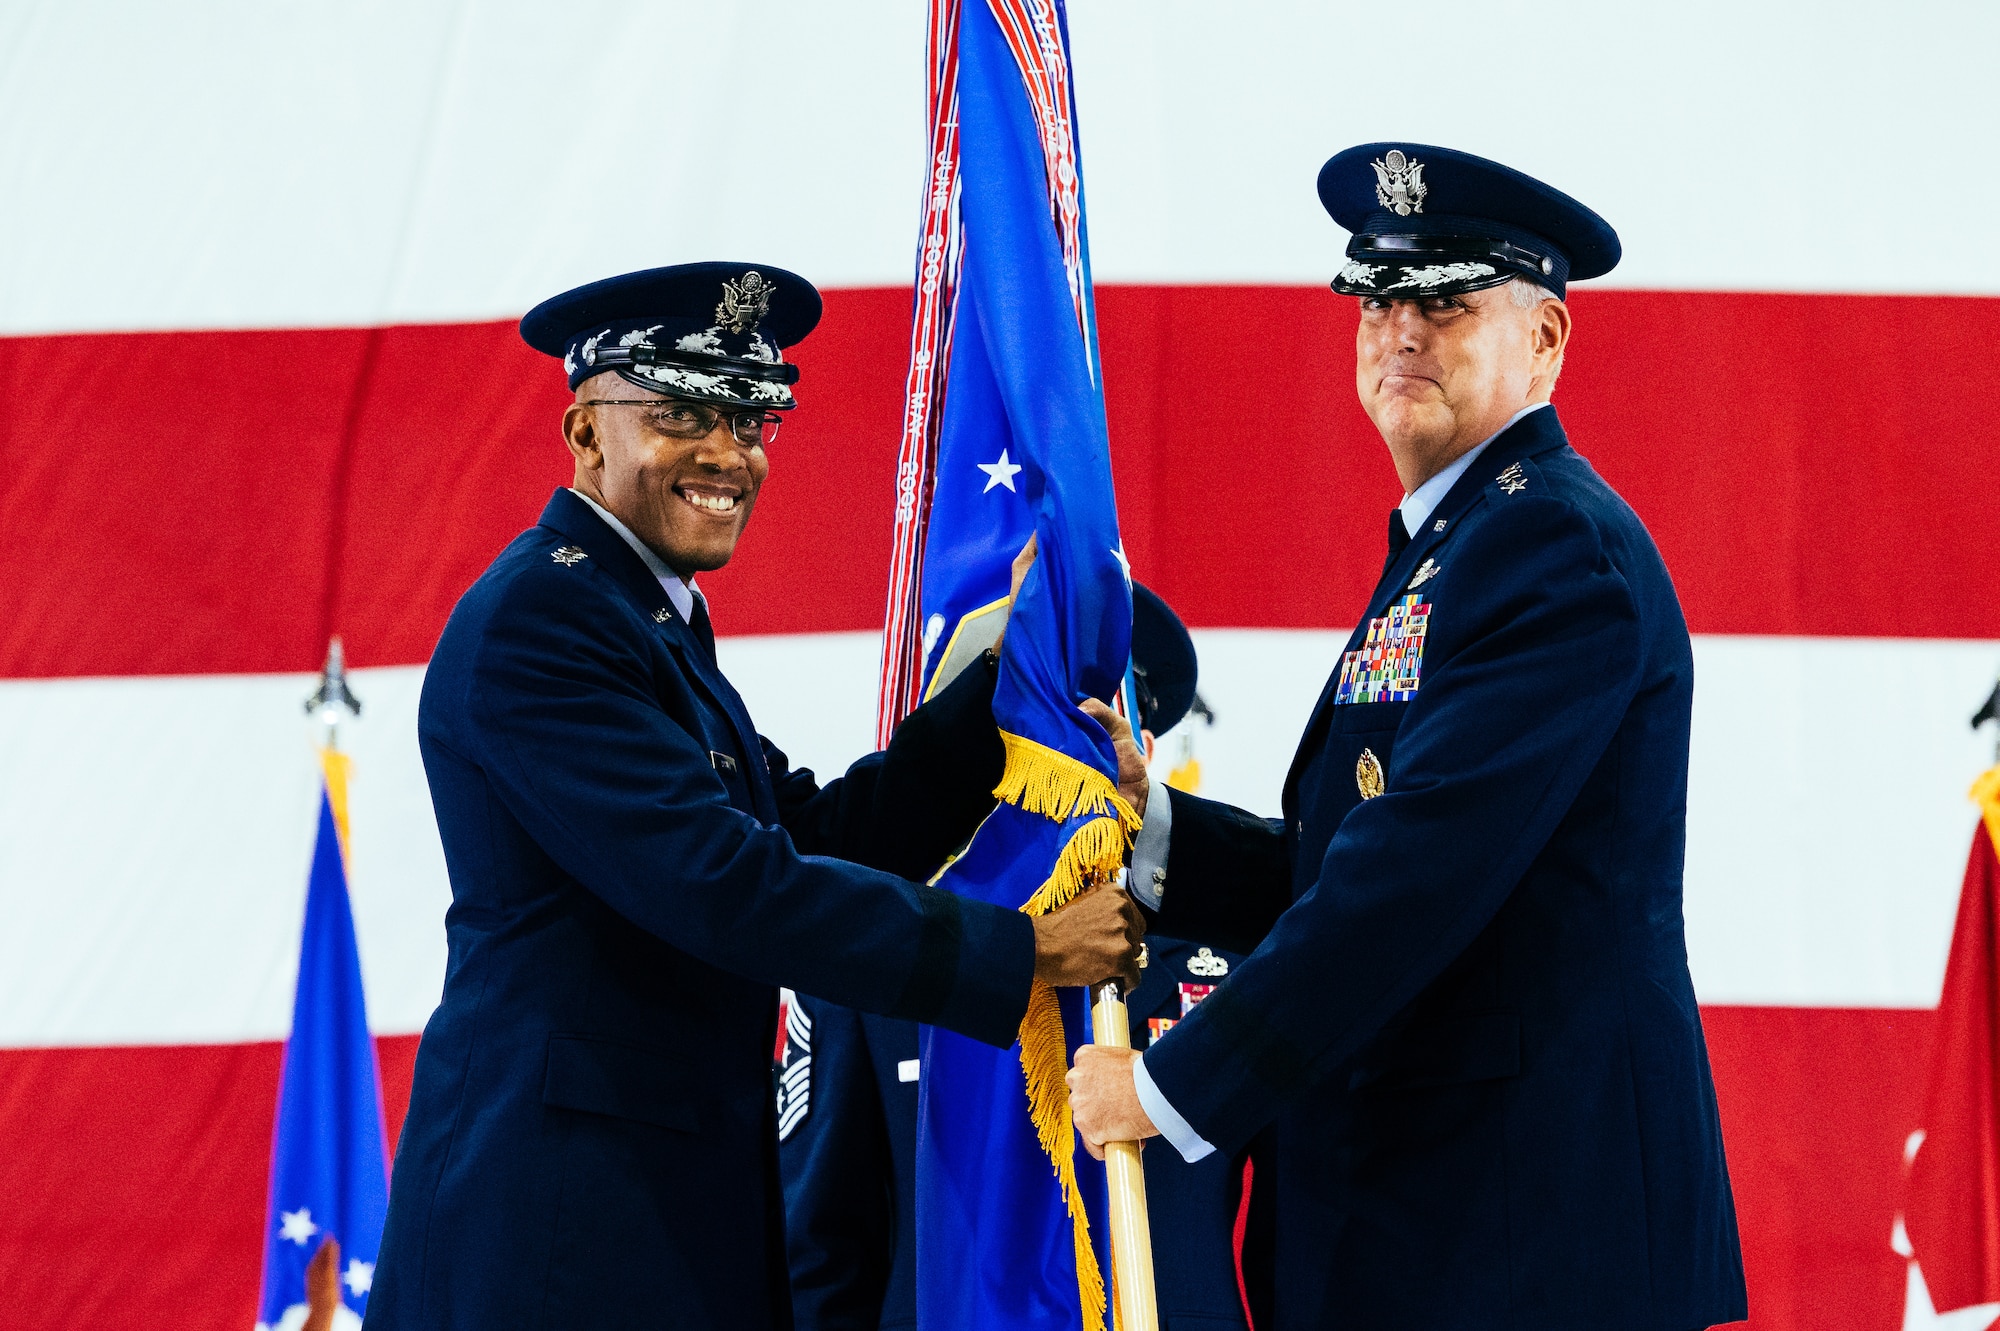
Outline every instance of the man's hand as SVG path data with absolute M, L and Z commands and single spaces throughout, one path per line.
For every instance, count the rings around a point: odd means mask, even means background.
M 1075 1064 L 1066 1076 L 1073 1122 L 1092 1158 L 1103 1160 L 1106 1142 L 1138 1141 L 1160 1134 L 1158 1129 L 1147 1116 L 1138 1099 L 1132 1069 L 1139 1055 L 1136 1050 L 1084 1044 L 1077 1051 Z
M 306 1298 L 308 1313 L 300 1331 L 331 1331 L 335 1314 L 341 1305 L 340 1280 L 340 1245 L 330 1234 L 320 1245 L 310 1260 L 305 1274 Z
M 1119 762 L 1118 783 L 1119 794 L 1132 806 L 1135 813 L 1143 819 L 1149 793 L 1150 783 L 1145 757 L 1128 722 L 1105 703 L 1092 698 L 1081 703 L 1081 709 L 1107 731 L 1113 743 Z
M 1145 927 L 1138 908 L 1122 889 L 1106 885 L 1087 891 L 1056 911 L 1033 918 L 1036 946 L 1035 977 L 1054 987 L 1084 986 L 1117 977 L 1130 991 L 1138 986 L 1138 957 Z
M 1009 607 L 1007 613 L 1010 618 L 1012 605 L 1017 599 L 1022 585 L 1035 560 L 1037 552 L 1037 536 L 1032 534 L 1011 565 L 1010 590 L 1008 599 Z M 1004 643 L 1006 625 L 1003 621 L 1001 632 L 995 641 L 992 650 L 998 655 Z

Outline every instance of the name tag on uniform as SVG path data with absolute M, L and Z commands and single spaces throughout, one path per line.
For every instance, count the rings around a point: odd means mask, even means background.
M 730 774 L 736 774 L 738 770 L 738 763 L 734 757 L 719 752 L 711 751 L 710 755 L 713 767 L 719 772 Z
M 1371 620 L 1362 647 L 1344 654 L 1334 705 L 1411 700 L 1419 687 L 1430 606 L 1418 595 L 1410 594 L 1391 604 L 1385 617 Z

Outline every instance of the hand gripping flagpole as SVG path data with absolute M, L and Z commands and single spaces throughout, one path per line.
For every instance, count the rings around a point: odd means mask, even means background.
M 1147 1202 L 1140 1145 L 1135 1141 L 1105 1143 L 1114 1285 L 1119 1331 L 1157 1331 L 1158 1319 Z M 1129 1018 L 1119 982 L 1113 979 L 1095 988 L 1092 1016 L 1094 1043 L 1100 1047 L 1131 1049 Z

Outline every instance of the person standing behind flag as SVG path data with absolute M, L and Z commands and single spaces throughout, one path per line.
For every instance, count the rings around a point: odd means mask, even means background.
M 916 1149 L 921 1038 L 917 1024 L 858 1012 L 802 994 L 790 1004 L 777 1058 L 780 1145 L 795 1323 L 800 1331 L 889 1331 L 916 1325 Z M 1219 1155 L 1188 1165 L 1169 1152 L 1153 1151 L 1143 1159 L 1160 1306 L 1168 1327 L 1198 1324 L 1207 1331 L 1244 1325 L 1232 1245 L 1241 1164 Z M 1146 740 L 1175 726 L 1195 698 L 1197 663 L 1192 637 L 1162 597 L 1133 583 L 1133 668 L 1139 687 L 1138 717 Z M 1195 1005 L 1240 957 L 1226 950 L 1149 935 L 1139 988 L 1127 999 L 1133 1044 L 1142 1049 Z M 1007 618 L 1004 608 L 961 625 L 938 664 L 930 689 L 946 687 L 998 640 Z
M 1577 201 L 1511 168 L 1442 147 L 1374 142 L 1334 155 L 1318 177 L 1324 206 L 1353 236 L 1334 290 L 1359 298 L 1356 388 L 1404 484 L 1381 580 L 1307 727 L 1283 789 L 1283 820 L 1269 821 L 1177 791 L 1149 792 L 1126 739 L 1128 799 L 1144 807 L 1132 878 L 1166 933 L 1236 940 L 1253 955 L 1143 1056 L 1086 1046 L 1069 1074 L 1076 1125 L 1091 1145 L 1164 1133 L 1186 1159 L 1252 1146 L 1271 1244 L 1245 1256 L 1258 1331 L 1344 1326 L 1689 1331 L 1747 1315 L 1741 1256 L 1715 1098 L 1683 937 L 1682 880 L 1693 667 L 1689 636 L 1666 568 L 1639 518 L 1569 445 L 1550 400 L 1572 326 L 1565 284 L 1609 271 L 1620 254 L 1613 228 Z
M 823 788 L 760 735 L 718 665 L 707 607 L 693 577 L 730 559 L 770 468 L 768 453 L 798 374 L 781 356 L 818 322 L 820 296 L 804 279 L 774 267 L 707 263 L 629 273 L 552 297 L 522 320 L 523 338 L 564 363 L 575 399 L 561 420 L 575 478 L 458 602 L 425 675 L 418 732 L 453 889 L 445 993 L 420 1043 L 369 1328 L 662 1327 L 749 1330 L 790 1324 L 770 1066 L 778 983 L 811 990 L 855 1007 L 935 1023 L 1003 1048 L 1013 1042 L 1036 983 L 1073 985 L 1136 971 L 1138 914 L 1121 893 L 1098 892 L 1041 921 L 892 876 L 928 871 L 990 811 L 1004 756 L 991 705 L 998 671 L 990 659 L 908 719 L 887 747 Z

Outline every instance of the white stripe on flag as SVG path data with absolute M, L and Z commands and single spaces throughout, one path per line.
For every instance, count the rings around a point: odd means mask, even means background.
M 281 1038 L 287 1027 L 317 800 L 311 735 L 300 709 L 308 675 L 0 681 L 0 905 L 0 1046 L 221 1042 Z M 1973 815 L 1963 793 L 1992 751 L 1965 723 L 2000 666 L 2000 643 L 1915 640 L 1699 637 L 1687 903 L 1691 964 L 1703 1001 L 1781 1005 L 1925 1006 L 1935 1004 Z M 381 1032 L 419 1031 L 440 992 L 449 893 L 413 731 L 421 668 L 356 671 L 366 715 L 347 734 L 354 755 L 352 889 L 371 1018 Z M 1220 720 L 1197 737 L 1204 793 L 1271 814 L 1298 733 L 1345 635 L 1319 632 L 1197 630 L 1204 693 Z M 718 649 L 763 730 L 798 762 L 829 778 L 869 747 L 878 634 L 722 639 Z M 1170 738 L 1161 747 L 1160 776 L 1179 746 Z

